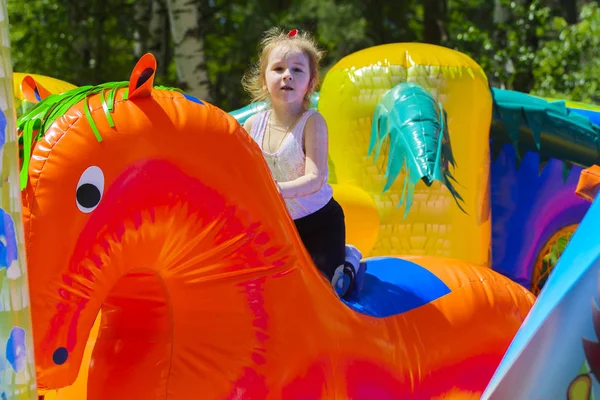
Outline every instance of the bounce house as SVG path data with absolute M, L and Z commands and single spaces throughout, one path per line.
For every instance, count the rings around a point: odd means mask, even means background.
M 367 272 L 363 289 L 341 300 L 315 267 L 300 240 L 259 149 L 239 123 L 265 105 L 257 104 L 230 113 L 173 88 L 153 85 L 157 61 L 148 53 L 136 63 L 128 80 L 78 88 L 50 78 L 25 74 L 14 78 L 19 111 L 6 112 L 7 128 L 3 164 L 8 166 L 11 197 L 3 196 L 1 207 L 14 206 L 4 219 L 5 272 L 0 268 L 1 298 L 19 296 L 22 302 L 5 307 L 11 324 L 1 325 L 6 354 L 0 395 L 7 399 L 207 399 L 477 399 L 511 387 L 516 400 L 514 376 L 543 373 L 544 366 L 531 367 L 540 338 L 535 336 L 552 306 L 568 311 L 570 287 L 554 277 L 576 260 L 595 208 L 574 194 L 580 170 L 598 162 L 596 111 L 555 101 L 489 88 L 485 74 L 474 60 L 454 50 L 424 44 L 404 43 L 372 47 L 343 58 L 329 71 L 314 103 L 329 125 L 331 182 L 346 216 L 349 241 L 364 253 Z M 530 291 L 537 260 L 562 229 L 575 234 L 538 300 Z M 571 280 L 575 281 L 595 264 L 591 253 Z M 581 353 L 574 353 L 574 364 L 582 365 Z
M 482 391 L 534 300 L 532 295 L 519 285 L 485 267 L 457 258 L 429 256 L 366 258 L 368 273 L 363 291 L 344 301 L 339 299 L 306 254 L 258 149 L 235 119 L 215 106 L 170 89 L 152 86 L 156 60 L 148 54 L 139 61 L 128 82 L 80 88 L 45 98 L 18 120 L 26 179 L 21 181 L 28 259 L 37 383 L 49 399 L 57 388 L 56 398 L 195 398 L 263 398 L 364 398 L 443 397 L 451 393 L 470 395 Z M 83 388 L 70 387 L 85 368 L 87 376 Z M 90 332 L 101 311 L 97 336 L 89 343 Z M 442 107 L 432 101 L 431 110 L 442 116 Z M 440 179 L 446 180 L 447 167 L 439 166 Z M 82 363 L 88 345 L 92 346 L 89 361 Z M 72 184 L 74 192 L 63 190 Z

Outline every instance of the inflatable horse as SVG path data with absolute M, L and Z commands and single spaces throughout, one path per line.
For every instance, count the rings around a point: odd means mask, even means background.
M 49 95 L 18 120 L 22 144 L 22 197 L 29 272 L 36 367 L 39 388 L 49 390 L 69 387 L 84 370 L 87 400 L 176 399 L 428 399 L 455 396 L 479 398 L 534 300 L 529 292 L 488 268 L 446 258 L 424 257 L 367 259 L 368 270 L 363 291 L 346 301 L 340 300 L 306 253 L 258 148 L 234 118 L 214 106 L 171 89 L 152 85 L 157 61 L 147 54 L 135 66 L 129 81 L 74 89 L 59 95 Z M 99 311 L 102 315 L 89 361 L 84 361 L 84 352 Z

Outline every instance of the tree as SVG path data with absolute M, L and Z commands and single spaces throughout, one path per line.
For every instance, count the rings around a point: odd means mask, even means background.
M 8 4 L 13 54 L 13 67 L 15 71 L 35 73 L 55 77 L 77 85 L 90 84 L 127 79 L 136 60 L 132 51 L 134 34 L 136 30 L 135 7 L 135 0 L 91 0 L 84 2 L 73 0 L 54 1 L 48 0 L 9 0 Z
M 190 94 L 198 98 L 210 100 L 209 82 L 205 61 L 204 36 L 204 31 L 200 25 L 201 17 L 200 9 L 201 5 L 199 1 L 181 0 L 167 0 L 167 6 L 173 42 L 175 60 L 177 68 L 178 86 Z
M 168 67 L 172 60 L 172 50 L 170 32 L 170 27 L 166 0 L 138 0 L 136 3 L 136 29 L 134 33 L 134 53 L 137 59 L 149 52 L 153 54 L 157 61 L 157 69 L 156 73 L 159 77 L 166 75 Z
M 549 26 L 553 39 L 545 41 L 543 47 L 539 49 L 535 61 L 533 93 L 543 96 L 570 99 L 585 102 L 600 102 L 600 85 L 598 81 L 600 74 L 600 9 L 596 3 L 590 3 L 583 6 L 577 24 L 569 25 L 566 20 L 560 17 L 555 17 Z
M 438 45 L 448 40 L 446 23 L 447 15 L 447 0 L 424 0 L 424 10 L 423 35 L 424 42 Z
M 407 0 L 395 2 L 380 0 L 168 0 L 9 0 L 14 70 L 53 76 L 79 85 L 126 79 L 137 58 L 146 51 L 151 51 L 158 59 L 156 83 L 180 87 L 227 110 L 238 108 L 247 104 L 249 100 L 240 83 L 242 75 L 257 58 L 257 46 L 264 31 L 274 25 L 311 30 L 327 54 L 323 64 L 323 73 L 347 54 L 375 45 L 396 42 L 429 42 L 456 49 L 470 56 L 482 66 L 492 86 L 557 97 L 566 97 L 583 101 L 596 101 L 599 95 L 595 81 L 598 74 L 598 39 L 597 0 Z

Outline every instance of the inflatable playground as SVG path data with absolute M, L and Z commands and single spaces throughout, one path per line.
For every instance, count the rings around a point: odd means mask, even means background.
M 343 58 L 329 71 L 312 103 L 328 122 L 330 141 L 330 182 L 346 216 L 348 241 L 361 249 L 367 269 L 363 290 L 341 300 L 313 265 L 300 240 L 259 150 L 240 124 L 267 104 L 259 103 L 228 112 L 173 88 L 154 86 L 155 59 L 150 53 L 141 58 L 124 81 L 80 88 L 49 77 L 11 72 L 3 50 L 2 123 L 2 228 L 0 282 L 1 399 L 86 400 L 179 399 L 598 399 L 600 313 L 597 308 L 600 204 L 594 199 L 600 184 L 600 107 L 490 88 L 484 71 L 468 56 L 446 48 L 409 42 L 370 47 Z

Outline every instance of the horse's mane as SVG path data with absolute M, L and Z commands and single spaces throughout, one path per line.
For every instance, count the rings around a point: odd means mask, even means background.
M 61 117 L 72 107 L 82 101 L 84 102 L 83 110 L 90 127 L 98 141 L 102 141 L 102 137 L 90 112 L 87 99 L 91 95 L 100 94 L 102 106 L 105 115 L 110 126 L 115 127 L 111 115 L 114 110 L 118 89 L 124 89 L 121 93 L 121 100 L 128 100 L 128 80 L 119 82 L 109 82 L 94 86 L 82 86 L 60 94 L 53 94 L 36 104 L 17 119 L 17 128 L 19 144 L 19 153 L 22 164 L 20 176 L 21 191 L 26 187 L 28 179 L 28 168 L 33 144 L 44 136 L 47 131 L 57 118 Z M 153 89 L 183 92 L 179 89 L 162 86 L 154 86 Z

